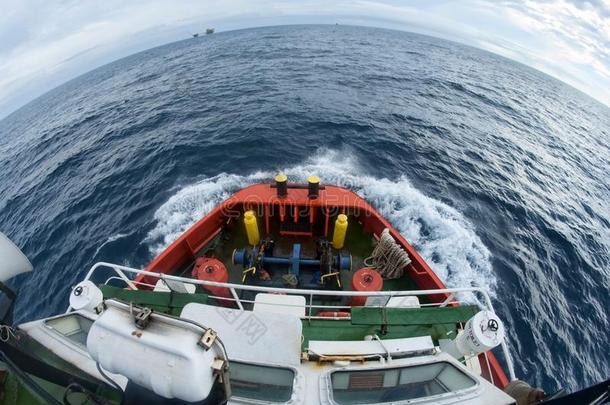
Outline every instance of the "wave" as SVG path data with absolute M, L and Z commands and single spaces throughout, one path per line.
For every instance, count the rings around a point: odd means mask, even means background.
M 118 233 L 118 234 L 110 236 L 110 237 L 106 239 L 106 241 L 99 246 L 97 248 L 93 256 L 93 257 L 97 257 L 98 254 L 104 246 L 115 241 L 126 237 L 130 235 L 126 234 Z
M 302 163 L 272 171 L 261 171 L 246 175 L 222 173 L 182 188 L 157 210 L 154 215 L 156 226 L 148 234 L 145 240 L 152 254 L 157 255 L 194 223 L 237 190 L 251 184 L 271 180 L 279 170 L 287 173 L 290 181 L 304 182 L 308 175 L 319 174 L 326 183 L 344 186 L 359 194 L 380 211 L 419 252 L 442 280 L 450 287 L 482 286 L 494 293 L 496 279 L 492 271 L 490 252 L 477 235 L 472 225 L 460 212 L 446 204 L 427 196 L 412 185 L 406 175 L 396 179 L 378 178 L 368 175 L 360 166 L 356 160 L 336 150 L 327 150 L 307 159 Z

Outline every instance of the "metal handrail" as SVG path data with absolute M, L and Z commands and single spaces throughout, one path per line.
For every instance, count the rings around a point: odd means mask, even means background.
M 448 294 L 447 299 L 437 305 L 443 307 L 452 302 L 458 302 L 456 294 L 469 292 L 482 294 L 487 310 L 495 313 L 488 291 L 484 288 L 476 287 L 453 288 L 420 290 L 374 291 L 348 291 L 299 289 L 257 286 L 209 281 L 171 275 L 132 268 L 126 266 L 104 262 L 99 262 L 94 264 L 86 275 L 84 280 L 89 280 L 95 272 L 102 267 L 109 268 L 115 271 L 121 280 L 125 282 L 130 288 L 137 290 L 136 284 L 141 284 L 128 278 L 125 273 L 148 276 L 165 280 L 169 280 L 205 286 L 220 287 L 228 288 L 233 298 L 210 296 L 211 297 L 235 302 L 240 310 L 244 310 L 243 303 L 251 303 L 252 301 L 238 298 L 237 290 L 298 295 L 304 295 L 310 298 L 309 303 L 305 305 L 308 310 L 306 319 L 315 319 L 319 317 L 311 315 L 312 308 L 347 308 L 343 306 L 323 305 L 313 305 L 313 296 L 343 296 L 350 297 L 357 296 L 362 297 L 383 296 L 394 297 Z M 514 366 L 506 343 L 502 341 L 501 345 L 511 380 L 515 380 Z M 112 276 L 105 281 L 117 278 Z M 292 303 L 287 306 L 294 306 Z M 281 306 L 285 304 L 275 304 Z

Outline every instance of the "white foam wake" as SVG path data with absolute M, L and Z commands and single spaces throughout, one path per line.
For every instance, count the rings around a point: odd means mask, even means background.
M 475 232 L 473 226 L 455 209 L 420 192 L 403 176 L 395 180 L 367 176 L 355 161 L 336 151 L 331 150 L 322 152 L 298 165 L 265 172 L 257 172 L 246 176 L 223 173 L 182 188 L 155 212 L 156 225 L 145 240 L 150 246 L 151 253 L 157 255 L 194 223 L 238 189 L 253 183 L 271 180 L 274 174 L 281 170 L 288 174 L 290 181 L 304 182 L 308 175 L 319 174 L 325 183 L 345 186 L 358 193 L 383 214 L 420 253 L 441 279 L 450 287 L 482 286 L 494 291 L 496 280 L 492 272 L 490 253 Z

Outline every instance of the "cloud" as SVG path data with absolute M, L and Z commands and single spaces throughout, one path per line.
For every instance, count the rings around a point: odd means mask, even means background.
M 129 2 L 114 0 L 95 2 L 26 0 L 11 2 L 0 0 L 0 8 L 5 11 L 0 16 L 0 118 L 37 96 L 78 75 L 116 59 L 144 49 L 184 38 L 208 25 L 223 29 L 296 22 L 326 22 L 336 18 L 343 22 L 382 26 L 438 36 L 483 48 L 537 68 L 562 80 L 610 105 L 610 19 L 609 1 L 595 0 L 505 0 L 499 1 L 479 0 L 423 2 L 412 0 L 345 0 L 333 2 L 314 0 L 287 2 L 282 0 L 193 1 L 134 0 Z
M 610 81 L 610 6 L 602 1 L 556 1 L 552 2 L 530 1 L 521 2 L 511 1 L 506 1 L 508 18 L 518 27 L 544 41 L 540 46 L 540 58 L 544 58 L 553 64 L 560 66 L 570 64 L 592 69 L 594 74 Z

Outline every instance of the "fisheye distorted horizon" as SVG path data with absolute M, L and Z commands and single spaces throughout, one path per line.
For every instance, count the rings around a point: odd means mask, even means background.
M 0 119 L 42 94 L 75 77 L 112 61 L 149 48 L 186 38 L 209 27 L 222 31 L 260 26 L 295 24 L 341 24 L 374 26 L 421 33 L 455 41 L 493 52 L 530 66 L 561 80 L 610 106 L 610 96 L 606 89 L 610 88 L 610 3 L 606 0 L 557 0 L 549 1 L 515 0 L 492 1 L 482 0 L 421 2 L 388 0 L 323 2 L 319 0 L 286 3 L 277 0 L 214 2 L 189 2 L 137 1 L 126 3 L 116 0 L 99 3 L 84 3 L 59 0 L 51 2 L 29 0 L 16 3 L 0 1 L 6 11 L 0 18 Z

